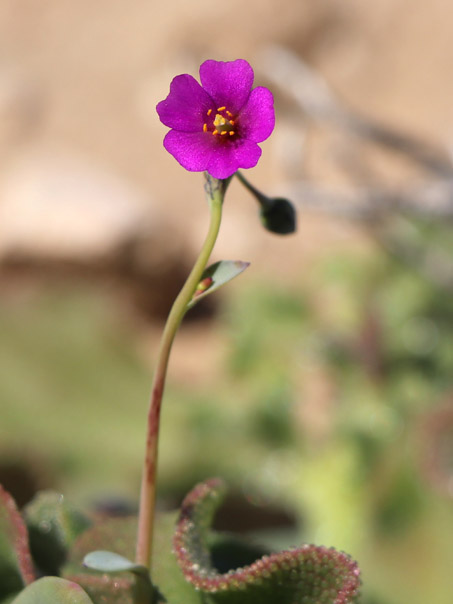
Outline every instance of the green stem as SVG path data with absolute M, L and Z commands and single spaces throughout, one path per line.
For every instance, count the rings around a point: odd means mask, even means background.
M 205 241 L 198 258 L 191 272 L 172 307 L 167 320 L 161 340 L 152 388 L 147 427 L 146 451 L 143 469 L 139 510 L 136 558 L 137 563 L 151 568 L 151 559 L 154 513 L 156 493 L 156 476 L 160 412 L 170 352 L 175 335 L 205 269 L 217 237 L 221 221 L 223 200 L 228 181 L 215 180 L 206 173 L 205 189 L 210 209 L 210 225 Z

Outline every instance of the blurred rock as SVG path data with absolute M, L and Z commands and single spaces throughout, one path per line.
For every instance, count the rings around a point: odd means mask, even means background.
M 124 300 L 143 316 L 161 319 L 165 318 L 189 271 L 187 259 L 194 257 L 187 249 L 186 239 L 171 225 L 165 223 L 165 218 L 147 195 L 116 175 L 68 152 L 44 150 L 34 150 L 12 164 L 0 183 L 0 281 L 3 286 L 31 284 L 36 288 L 54 282 L 82 281 L 108 285 L 117 297 Z M 202 315 L 212 310 L 212 303 L 200 305 Z M 197 306 L 190 317 L 200 316 L 200 310 Z
M 155 216 L 151 219 L 152 209 L 146 201 L 144 195 L 116 176 L 68 154 L 43 151 L 27 156 L 15 163 L 5 175 L 0 191 L 0 260 L 14 257 L 42 259 L 92 261 L 111 256 L 117 249 L 138 236 L 144 225 L 155 224 Z

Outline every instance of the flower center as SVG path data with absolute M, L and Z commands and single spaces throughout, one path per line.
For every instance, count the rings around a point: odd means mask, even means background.
M 208 123 L 204 123 L 203 128 L 203 132 L 209 132 L 215 136 L 234 136 L 236 133 L 234 129 L 235 123 L 233 114 L 224 107 L 218 107 L 215 117 L 212 121 L 212 125 L 208 125 Z M 207 113 L 208 118 L 212 119 L 213 110 L 209 109 Z

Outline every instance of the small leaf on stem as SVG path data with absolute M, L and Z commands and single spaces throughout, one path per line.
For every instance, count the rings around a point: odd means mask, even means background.
M 222 286 L 230 281 L 244 271 L 248 267 L 250 263 L 241 261 L 220 261 L 210 266 L 203 272 L 202 277 L 192 298 L 192 300 L 188 303 L 187 308 L 190 309 L 200 300 L 218 289 Z

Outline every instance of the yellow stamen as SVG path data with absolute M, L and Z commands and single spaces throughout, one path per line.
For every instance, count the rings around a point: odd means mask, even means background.
M 226 114 L 230 117 L 232 117 L 233 116 L 231 112 L 230 111 L 226 111 Z
M 219 107 L 212 123 L 214 128 L 213 135 L 218 135 L 225 136 L 228 134 L 232 137 L 235 133 L 232 129 L 235 122 L 219 112 L 225 111 L 225 107 Z M 225 112 L 225 114 L 233 115 L 230 112 Z
M 207 132 L 207 124 L 205 124 L 207 123 L 203 124 L 203 132 Z
M 207 111 L 207 115 L 210 116 L 212 112 L 212 109 L 210 109 Z

